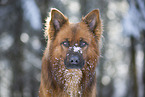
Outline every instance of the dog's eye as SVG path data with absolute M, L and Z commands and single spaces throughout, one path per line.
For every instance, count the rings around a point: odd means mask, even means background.
M 87 44 L 88 43 L 84 41 L 80 41 L 80 47 L 85 47 Z
M 66 47 L 69 47 L 69 42 L 68 41 L 64 41 L 63 43 L 62 41 L 62 45 Z

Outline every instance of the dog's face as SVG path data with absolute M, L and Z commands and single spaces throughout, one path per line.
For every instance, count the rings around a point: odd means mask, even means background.
M 74 23 L 69 23 L 68 19 L 60 12 L 57 10 L 55 9 L 51 11 L 51 19 L 48 25 L 46 32 L 48 35 L 48 44 L 46 45 L 49 45 L 47 49 L 49 50 L 49 54 L 48 59 L 49 57 L 52 63 L 50 63 L 54 65 L 52 66 L 54 70 L 53 71 L 56 78 L 58 81 L 59 79 L 62 84 L 65 82 L 62 80 L 65 74 L 64 74 L 66 70 L 70 71 L 70 72 L 74 70 L 74 69 L 80 71 L 82 76 L 85 76 L 85 74 L 94 73 L 95 71 L 96 64 L 98 60 L 99 52 L 99 43 L 102 31 L 102 27 L 100 18 L 99 17 L 99 10 L 94 10 L 84 17 L 80 23 L 72 24 Z
M 87 64 L 89 61 L 93 61 L 97 60 L 98 54 L 99 56 L 98 48 L 95 37 L 89 30 L 87 26 L 87 25 L 82 22 L 77 24 L 72 24 L 64 25 L 61 30 L 57 33 L 56 38 L 54 43 L 57 43 L 53 49 L 54 49 L 54 54 L 60 58 L 62 58 L 66 68 L 69 69 L 82 69 L 86 63 Z M 57 52 L 60 51 L 59 53 Z M 93 68 L 93 65 L 92 66 Z

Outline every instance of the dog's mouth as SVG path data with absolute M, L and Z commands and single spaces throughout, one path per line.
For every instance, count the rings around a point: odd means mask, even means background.
M 68 53 L 65 60 L 64 61 L 64 62 L 66 69 L 82 69 L 84 66 L 85 61 L 84 60 L 82 54 L 77 52 L 72 52 Z

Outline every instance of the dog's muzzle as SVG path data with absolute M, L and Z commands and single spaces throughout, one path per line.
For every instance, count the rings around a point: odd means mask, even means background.
M 84 65 L 84 60 L 82 54 L 77 52 L 71 52 L 73 53 L 68 53 L 65 60 L 64 59 L 64 63 L 67 69 L 82 69 Z

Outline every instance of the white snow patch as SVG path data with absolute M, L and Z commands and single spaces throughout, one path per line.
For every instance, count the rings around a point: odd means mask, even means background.
M 83 48 L 79 47 L 74 46 L 73 49 L 74 52 L 82 53 L 82 49 Z
M 124 21 L 124 25 L 122 26 L 124 26 L 125 34 L 129 36 L 131 36 L 131 35 L 137 38 L 139 38 L 140 34 L 140 33 L 144 28 L 145 30 L 145 21 L 143 21 L 144 17 L 143 15 L 145 14 L 145 11 L 141 13 L 139 10 L 138 12 L 138 10 L 134 5 L 134 3 L 131 3 L 130 6 L 130 8 L 127 16 L 125 17 L 123 23 Z
M 8 50 L 13 44 L 14 42 L 14 38 L 13 40 L 12 36 L 9 35 L 4 32 L 3 33 L 0 38 L 0 45 L 1 43 L 0 48 L 3 52 L 4 51 Z
M 24 12 L 24 19 L 25 19 L 29 21 L 31 26 L 32 26 L 33 29 L 37 30 L 41 29 L 41 18 L 40 11 L 35 1 L 33 0 L 21 0 L 22 5 Z
M 70 70 L 66 69 L 64 72 L 64 78 L 66 78 L 65 81 L 65 87 L 64 88 L 66 92 L 71 96 L 69 97 L 78 97 L 80 95 L 81 97 L 81 87 L 79 85 L 81 84 L 82 72 L 80 69 L 74 69 Z

